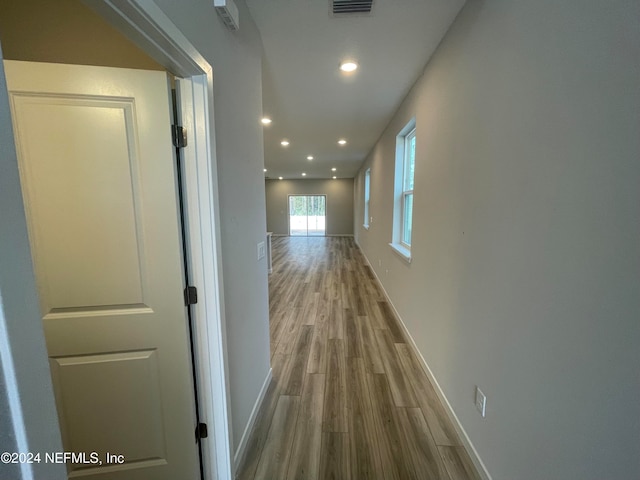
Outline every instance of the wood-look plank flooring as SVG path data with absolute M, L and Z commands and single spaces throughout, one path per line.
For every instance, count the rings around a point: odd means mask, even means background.
M 274 237 L 272 246 L 273 272 L 269 277 L 271 357 L 273 376 L 247 446 L 247 453 L 236 477 L 242 480 L 318 479 L 355 480 L 480 480 L 466 451 L 462 446 L 433 387 L 404 337 L 404 333 L 373 274 L 351 237 Z

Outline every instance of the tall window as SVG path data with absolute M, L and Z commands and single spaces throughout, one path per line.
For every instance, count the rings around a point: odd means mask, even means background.
M 366 170 L 364 180 L 364 221 L 363 225 L 365 228 L 369 228 L 370 218 L 370 207 L 369 209 L 370 201 L 370 184 L 371 170 L 370 168 Z
M 402 215 L 401 236 L 400 240 L 403 245 L 409 248 L 411 247 L 412 221 L 413 203 L 414 176 L 415 158 L 415 144 L 416 140 L 415 133 L 415 127 L 404 137 L 403 181 L 402 200 Z
M 393 231 L 391 247 L 404 258 L 408 261 L 411 261 L 412 225 L 414 198 L 414 182 L 416 139 L 416 124 L 414 118 L 400 131 L 396 138 L 396 159 L 394 185 L 394 204 Z

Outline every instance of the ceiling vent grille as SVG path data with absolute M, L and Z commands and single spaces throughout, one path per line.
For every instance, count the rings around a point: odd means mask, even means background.
M 229 30 L 235 31 L 239 29 L 239 13 L 238 9 L 233 0 L 214 0 L 214 6 L 217 12 L 222 19 L 224 23 Z
M 372 9 L 373 0 L 330 0 L 331 4 L 331 11 L 334 16 L 339 16 L 351 14 L 356 14 L 361 15 L 370 14 Z

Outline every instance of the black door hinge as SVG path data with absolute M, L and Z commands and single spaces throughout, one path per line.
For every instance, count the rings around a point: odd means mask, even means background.
M 185 306 L 192 305 L 197 303 L 197 288 L 193 286 L 187 286 L 184 291 L 185 302 Z
M 178 148 L 183 148 L 187 146 L 187 132 L 185 128 L 181 126 L 177 125 L 172 125 L 172 141 L 174 146 Z
M 208 437 L 208 433 L 207 424 L 205 423 L 198 423 L 196 427 L 195 434 L 196 440 L 197 442 L 202 439 Z

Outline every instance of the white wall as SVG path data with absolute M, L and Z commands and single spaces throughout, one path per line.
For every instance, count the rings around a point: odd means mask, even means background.
M 463 10 L 363 166 L 356 181 L 356 219 L 362 216 L 362 187 L 365 168 L 372 167 L 371 215 L 375 218 L 369 231 L 357 227 L 355 235 L 494 480 L 628 480 L 640 478 L 640 28 L 640 3 L 634 0 L 603 2 L 532 0 L 470 0 Z M 386 245 L 391 239 L 395 135 L 415 115 L 417 124 L 413 262 L 407 265 Z M 488 397 L 487 417 L 483 420 L 473 405 L 474 385 L 480 385 Z
M 266 232 L 262 129 L 259 121 L 262 111 L 261 66 L 262 47 L 258 31 L 243 0 L 235 0 L 240 12 L 240 29 L 236 32 L 227 31 L 216 13 L 211 0 L 156 0 L 157 4 L 177 26 L 213 67 L 216 146 L 219 187 L 226 324 L 233 437 L 236 449 L 269 369 L 269 339 L 267 273 L 265 259 L 256 260 L 257 243 L 265 240 Z
M 62 446 L 48 363 L 31 259 L 15 149 L 13 139 L 10 113 L 1 51 L 0 54 L 0 268 L 0 381 L 0 427 L 0 452 L 15 451 L 16 446 L 19 452 L 43 452 L 62 451 Z M 32 464 L 32 477 L 28 477 L 28 466 L 22 468 L 22 473 L 18 473 L 16 469 L 4 466 L 0 470 L 5 478 L 32 478 L 46 480 L 67 479 L 65 465 Z

